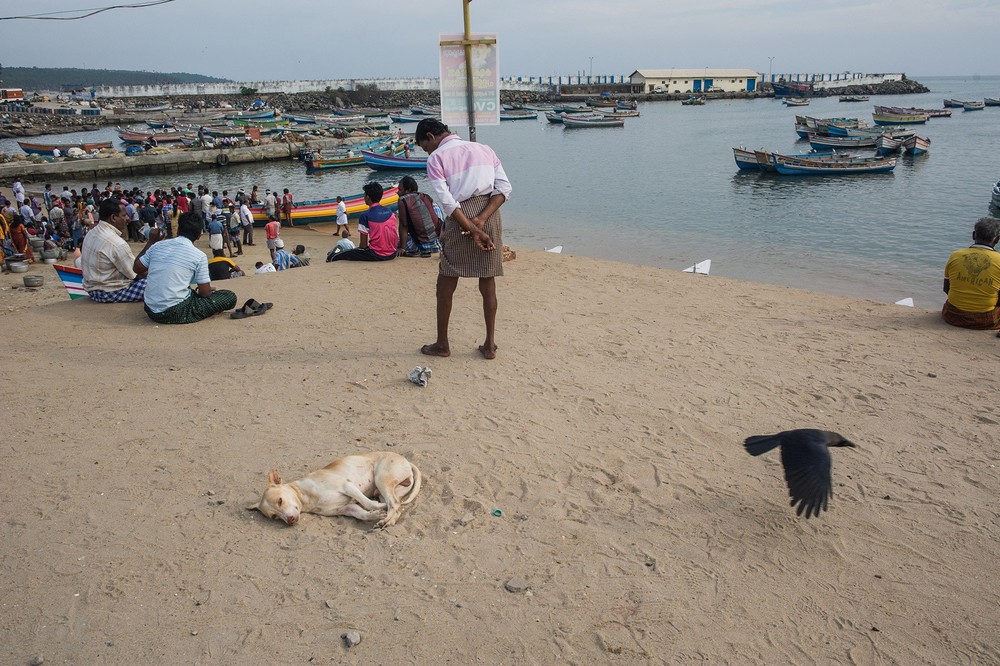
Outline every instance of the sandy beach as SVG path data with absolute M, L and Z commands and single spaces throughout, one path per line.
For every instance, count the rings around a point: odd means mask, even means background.
M 499 282 L 498 359 L 486 362 L 475 352 L 484 335 L 475 281 L 462 281 L 456 294 L 450 359 L 424 357 L 417 349 L 433 339 L 435 260 L 401 259 L 386 264 L 324 263 L 332 228 L 283 231 L 288 248 L 303 242 L 314 257 L 312 267 L 215 284 L 274 306 L 266 315 L 235 321 L 224 315 L 189 326 L 155 326 L 138 306 L 70 301 L 50 266 L 33 266 L 47 280 L 40 292 L 17 289 L 21 275 L 0 274 L 0 329 L 6 342 L 0 495 L 5 506 L 0 583 L 0 663 L 25 664 L 42 655 L 46 664 L 1000 664 L 1000 550 L 997 337 L 948 327 L 930 310 L 521 249 Z M 378 533 L 352 518 L 307 515 L 293 528 L 243 508 L 259 499 L 273 466 L 289 481 L 347 454 L 378 450 L 401 452 L 423 471 L 423 490 L 396 526 Z M 806 522 L 789 508 L 778 452 L 752 459 L 740 446 L 744 437 L 800 427 L 838 430 L 859 447 L 833 451 L 834 496 L 828 513 Z M 434 374 L 426 389 L 405 380 L 415 365 L 430 365 Z M 267 253 L 261 242 L 237 262 L 247 268 Z M 358 631 L 362 642 L 348 649 L 341 636 Z

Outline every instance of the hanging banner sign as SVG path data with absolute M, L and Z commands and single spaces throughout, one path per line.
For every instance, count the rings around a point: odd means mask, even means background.
M 447 125 L 467 126 L 469 122 L 465 53 L 465 46 L 454 43 L 464 41 L 464 34 L 440 34 L 440 89 L 442 122 Z M 473 104 L 475 112 L 475 125 L 500 125 L 499 70 L 498 48 L 495 34 L 471 34 L 471 41 L 494 41 L 490 44 L 475 44 L 471 46 L 473 82 Z

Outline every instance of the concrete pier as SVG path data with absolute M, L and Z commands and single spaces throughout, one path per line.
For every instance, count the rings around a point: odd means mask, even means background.
M 165 173 L 174 173 L 213 166 L 220 166 L 220 162 L 226 162 L 230 165 L 245 163 L 277 160 L 298 157 L 303 147 L 319 149 L 345 145 L 352 140 L 310 138 L 305 144 L 298 142 L 278 142 L 252 146 L 205 149 L 186 149 L 168 153 L 132 156 L 118 155 L 104 158 L 72 159 L 51 162 L 33 163 L 26 160 L 0 164 L 0 180 L 9 180 L 17 175 L 28 182 L 62 177 L 77 180 L 97 180 L 108 177 Z

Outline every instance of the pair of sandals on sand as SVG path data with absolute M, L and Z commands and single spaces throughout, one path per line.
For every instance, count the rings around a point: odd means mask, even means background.
M 260 303 L 253 299 L 248 299 L 242 307 L 234 311 L 231 315 L 231 319 L 240 319 L 253 316 L 261 315 L 265 313 L 273 307 L 273 303 Z

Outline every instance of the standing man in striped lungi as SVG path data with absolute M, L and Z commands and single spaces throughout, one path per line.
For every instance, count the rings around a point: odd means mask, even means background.
M 448 329 L 454 293 L 460 277 L 478 277 L 486 327 L 486 338 L 478 350 L 485 359 L 496 358 L 495 325 L 497 306 L 495 276 L 503 276 L 502 255 L 502 221 L 498 209 L 509 198 L 512 187 L 494 150 L 485 145 L 462 140 L 438 120 L 429 118 L 420 121 L 415 132 L 417 145 L 428 153 L 427 174 L 446 216 L 441 238 L 442 251 L 436 288 L 437 306 L 437 341 L 421 348 L 423 354 L 444 357 L 450 356 Z

